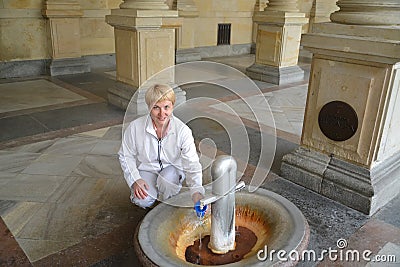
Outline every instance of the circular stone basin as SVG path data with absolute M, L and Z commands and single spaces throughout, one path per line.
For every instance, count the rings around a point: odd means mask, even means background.
M 291 251 L 297 251 L 299 255 L 308 245 L 309 232 L 308 223 L 298 208 L 285 198 L 273 192 L 259 188 L 256 192 L 250 193 L 241 191 L 235 194 L 236 208 L 235 225 L 250 229 L 257 237 L 257 241 L 248 253 L 240 261 L 222 265 L 226 266 L 261 266 L 280 265 L 276 252 L 273 259 L 260 260 L 257 254 L 265 258 L 265 252 L 284 250 L 288 256 Z M 182 208 L 161 203 L 149 212 L 144 218 L 136 230 L 134 242 L 135 250 L 143 266 L 199 266 L 185 261 L 185 250 L 200 238 L 210 234 L 211 228 L 211 218 L 209 211 L 202 223 L 196 216 L 193 208 Z M 288 259 L 281 264 L 286 266 L 294 266 L 297 261 Z

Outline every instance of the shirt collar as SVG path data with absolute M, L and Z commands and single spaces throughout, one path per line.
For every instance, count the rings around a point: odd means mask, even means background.
M 150 114 L 147 116 L 146 123 L 146 131 L 151 134 L 157 137 L 157 135 L 155 129 L 154 129 L 152 120 Z M 174 127 L 172 127 L 172 125 L 174 122 L 174 117 L 171 113 L 170 120 L 167 127 L 165 136 L 171 133 L 174 133 Z

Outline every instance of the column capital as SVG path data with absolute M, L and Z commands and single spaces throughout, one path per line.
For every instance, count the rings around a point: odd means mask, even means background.
M 265 11 L 275 11 L 294 12 L 300 12 L 299 8 L 298 7 L 298 1 L 296 0 L 269 0 L 269 2 L 266 8 L 265 7 Z
M 400 25 L 400 2 L 395 0 L 385 0 L 381 1 L 365 0 L 341 0 L 336 3 L 341 9 L 331 15 L 331 19 L 333 23 L 334 22 L 345 24 L 374 25 Z
M 290 24 L 295 25 L 293 24 L 303 25 L 307 23 L 309 19 L 305 17 L 305 13 L 296 12 L 274 11 L 268 11 L 267 9 L 264 11 L 256 12 L 254 16 L 253 21 L 259 24 L 277 24 L 281 25 L 286 24 Z
M 83 12 L 80 5 L 77 1 L 57 0 L 47 0 L 44 5 L 42 12 L 42 15 L 47 18 L 54 18 L 61 17 L 59 18 L 72 17 L 81 17 L 83 16 Z
M 192 0 L 174 0 L 172 5 L 172 9 L 174 10 L 178 10 L 179 14 L 179 16 L 184 17 L 198 17 L 198 9 L 194 1 Z
M 260 11 L 264 11 L 267 6 L 267 3 L 270 1 L 266 0 L 256 0 L 255 6 L 254 7 L 254 11 L 256 12 Z
M 312 23 L 329 22 L 330 20 L 330 15 L 334 12 L 338 10 L 340 8 L 336 5 L 336 1 L 326 0 L 314 0 L 313 3 L 310 13 L 310 20 L 312 19 Z
M 124 2 L 120 4 L 119 8 L 124 9 L 134 9 L 153 10 L 166 10 L 170 9 L 168 5 L 165 0 L 124 0 Z

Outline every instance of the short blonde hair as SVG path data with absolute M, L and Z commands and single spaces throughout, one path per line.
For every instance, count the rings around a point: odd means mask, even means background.
M 156 103 L 160 101 L 168 100 L 171 101 L 174 106 L 176 99 L 175 94 L 173 90 L 169 85 L 165 84 L 156 84 L 154 85 L 148 89 L 145 95 L 145 100 L 148 107 L 151 108 Z

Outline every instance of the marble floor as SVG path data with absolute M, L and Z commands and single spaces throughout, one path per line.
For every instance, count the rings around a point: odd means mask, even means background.
M 129 190 L 123 178 L 116 154 L 120 144 L 124 112 L 106 103 L 107 88 L 115 85 L 115 70 L 95 70 L 91 73 L 53 77 L 46 76 L 0 80 L 0 229 L 1 233 L 0 252 L 0 266 L 139 266 L 132 244 L 133 231 L 147 211 L 132 205 L 129 201 Z M 256 166 L 260 153 L 260 133 L 273 134 L 276 138 L 276 150 L 271 169 L 262 187 L 280 194 L 294 203 L 304 214 L 310 226 L 311 235 L 308 248 L 320 252 L 331 247 L 335 249 L 337 240 L 346 239 L 349 248 L 360 250 L 370 249 L 374 254 L 397 256 L 397 263 L 355 262 L 332 261 L 326 258 L 319 261 L 301 261 L 298 266 L 400 266 L 400 217 L 397 212 L 400 207 L 400 197 L 396 198 L 371 217 L 329 200 L 279 177 L 279 167 L 282 156 L 296 148 L 299 144 L 305 105 L 310 64 L 300 62 L 299 66 L 306 71 L 304 81 L 279 86 L 254 80 L 263 95 L 248 95 L 240 98 L 222 88 L 203 84 L 183 86 L 188 100 L 203 96 L 219 99 L 219 104 L 205 102 L 197 106 L 198 111 L 212 113 L 224 120 L 239 115 L 250 138 L 250 159 L 237 159 L 251 169 Z M 196 142 L 200 147 L 204 140 L 212 139 L 218 154 L 229 153 L 230 149 L 223 127 L 204 118 L 190 123 Z M 254 62 L 254 54 L 230 57 L 209 59 L 216 62 L 223 63 L 242 71 Z M 265 116 L 256 121 L 253 113 L 262 112 L 262 105 L 266 100 L 269 104 L 273 118 Z M 209 163 L 209 155 L 201 150 L 203 167 Z M 249 179 L 249 174 L 244 171 L 244 179 Z

